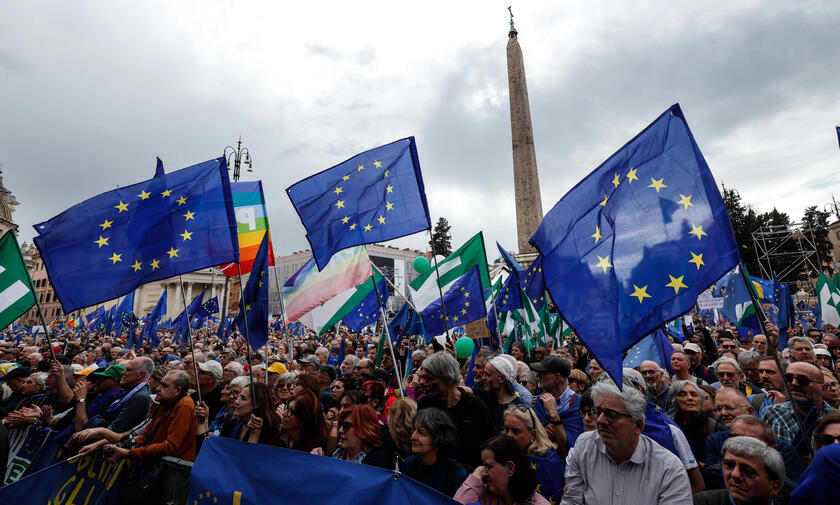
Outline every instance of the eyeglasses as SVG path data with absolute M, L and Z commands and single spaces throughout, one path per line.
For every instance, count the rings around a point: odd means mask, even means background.
M 716 376 L 720 377 L 729 378 L 734 378 L 740 375 L 736 372 L 717 372 Z
M 798 382 L 800 386 L 806 387 L 815 381 L 808 377 L 804 375 L 798 374 L 785 374 L 784 377 L 787 382 L 792 384 L 795 379 Z
M 582 411 L 586 415 L 596 420 L 602 414 L 604 415 L 608 423 L 613 423 L 617 421 L 620 417 L 625 417 L 632 418 L 632 416 L 628 414 L 619 412 L 613 409 L 597 407 L 591 407 Z
M 339 429 L 343 430 L 346 432 L 353 428 L 353 424 L 350 422 L 345 422 L 347 421 L 340 423 L 339 424 Z
M 517 382 L 521 385 L 526 386 L 530 384 L 528 380 L 526 379 L 522 380 L 520 380 Z
M 823 446 L 835 443 L 840 443 L 840 436 L 834 436 L 827 434 L 818 434 L 814 436 L 814 438 L 818 445 Z
M 283 383 L 285 384 L 280 384 L 278 385 L 278 389 L 292 389 L 295 385 L 291 383 Z
M 733 471 L 736 467 L 736 466 L 740 468 L 740 472 L 745 478 L 752 479 L 756 479 L 759 475 L 758 471 L 751 467 L 742 463 L 738 463 L 729 459 L 725 459 L 721 462 L 722 468 L 728 471 Z
M 722 406 L 715 407 L 714 410 L 716 412 L 733 412 L 743 407 L 741 407 L 724 405 L 720 405 Z
M 825 385 L 826 389 L 831 390 L 836 390 L 840 389 L 840 385 L 837 384 L 839 383 L 832 382 L 828 382 L 830 383 L 825 383 Z
M 640 372 L 643 376 L 648 375 L 656 375 L 658 372 L 658 370 L 644 370 Z

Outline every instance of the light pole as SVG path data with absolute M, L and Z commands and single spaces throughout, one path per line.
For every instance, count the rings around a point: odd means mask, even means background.
M 223 152 L 223 155 L 227 160 L 229 171 L 232 164 L 233 166 L 233 181 L 239 181 L 240 175 L 240 168 L 243 161 L 247 166 L 247 171 L 252 173 L 252 161 L 248 149 L 241 147 L 241 135 L 237 142 L 237 147 L 226 146 Z M 232 159 L 234 163 L 230 163 Z

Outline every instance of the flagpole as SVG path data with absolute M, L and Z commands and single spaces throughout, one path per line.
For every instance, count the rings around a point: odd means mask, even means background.
M 390 330 L 388 326 L 388 322 L 384 310 L 383 305 L 374 276 L 371 276 L 371 280 L 374 284 L 373 289 L 376 295 L 382 319 L 388 342 L 388 346 L 392 359 L 395 368 L 398 385 L 402 397 L 405 396 L 399 364 L 396 358 L 393 348 Z M 373 262 L 369 259 L 369 263 L 373 266 Z
M 491 281 L 491 303 L 494 313 L 496 319 L 496 323 L 497 335 L 499 341 L 500 347 L 499 346 L 500 351 L 504 349 L 502 338 L 501 326 L 500 325 L 501 323 L 496 305 L 496 295 L 493 291 L 493 284 Z M 501 288 L 501 282 L 500 284 L 500 290 Z
M 198 404 L 202 404 L 202 399 L 198 382 L 198 374 L 197 361 L 195 357 L 194 345 L 191 324 L 191 318 L 184 288 L 182 277 L 179 273 L 178 277 L 180 285 L 180 289 L 184 306 L 184 312 L 188 325 L 188 336 L 190 351 L 192 355 L 192 360 L 194 371 L 194 375 L 196 383 L 196 391 L 198 398 Z
M 431 228 L 429 229 L 430 239 L 430 246 L 434 263 L 435 274 L 437 279 L 437 285 L 439 289 L 439 296 L 440 296 L 444 325 L 447 337 L 447 340 L 450 340 L 448 321 L 442 289 L 441 282 L 439 274 L 438 265 L 432 232 Z
M 396 287 L 396 285 L 392 282 L 388 278 L 376 265 L 371 262 L 371 266 L 381 275 L 392 288 L 397 293 L 408 303 L 410 308 L 419 314 L 419 312 L 416 308 L 404 293 Z
M 44 332 L 53 362 L 56 361 L 56 356 L 51 341 L 39 299 L 34 289 L 34 285 L 28 268 L 26 268 L 26 263 L 14 232 L 10 232 L 13 241 L 22 265 L 24 265 L 24 270 L 26 274 L 28 282 L 28 287 L 33 295 Z
M 244 286 L 242 282 L 240 262 L 237 262 L 237 274 L 240 285 L 240 299 L 239 304 L 245 327 L 245 333 L 246 353 L 249 366 L 250 386 L 249 386 L 253 408 L 256 410 L 256 401 L 254 391 L 254 380 L 252 360 L 250 351 L 249 332 L 247 318 L 247 313 L 244 304 Z M 266 379 L 268 372 L 266 369 Z

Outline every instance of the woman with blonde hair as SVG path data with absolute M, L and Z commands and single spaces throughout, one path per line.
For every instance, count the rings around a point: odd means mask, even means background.
M 524 405 L 517 405 L 509 408 L 505 411 L 504 434 L 510 436 L 520 448 L 527 452 L 528 458 L 534 466 L 536 478 L 539 485 L 540 493 L 554 503 L 559 503 L 562 498 L 564 484 L 565 462 L 556 452 L 556 444 L 551 440 L 542 424 L 538 422 L 534 410 Z
M 405 397 L 397 400 L 391 406 L 388 418 L 388 428 L 395 443 L 400 461 L 404 461 L 405 458 L 412 454 L 411 449 L 411 437 L 414 430 L 413 423 L 414 416 L 417 412 L 417 403 L 411 398 Z

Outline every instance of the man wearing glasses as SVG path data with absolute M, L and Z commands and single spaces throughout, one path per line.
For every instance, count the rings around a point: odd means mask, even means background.
M 810 363 L 796 362 L 788 366 L 784 376 L 789 386 L 791 394 L 791 401 L 765 407 L 760 417 L 771 426 L 778 438 L 790 442 L 803 454 L 803 442 L 807 444 L 811 437 L 811 431 L 818 421 L 826 415 L 837 411 L 823 400 L 824 377 L 818 368 Z M 800 431 L 794 413 L 794 407 L 804 421 L 806 432 L 804 437 L 800 435 Z
M 721 464 L 726 489 L 709 491 L 697 494 L 694 498 L 694 505 L 740 505 L 755 504 L 770 505 L 781 490 L 785 479 L 785 467 L 782 457 L 778 452 L 761 441 L 754 438 L 738 436 L 728 439 L 724 444 Z
M 589 415 L 595 418 L 598 429 L 581 434 L 567 456 L 566 484 L 561 505 L 604 503 L 684 504 L 692 502 L 690 482 L 682 463 L 678 457 L 642 433 L 645 421 L 646 401 L 644 395 L 628 383 L 621 392 L 614 385 L 601 382 L 593 385 L 590 393 L 595 402 Z

